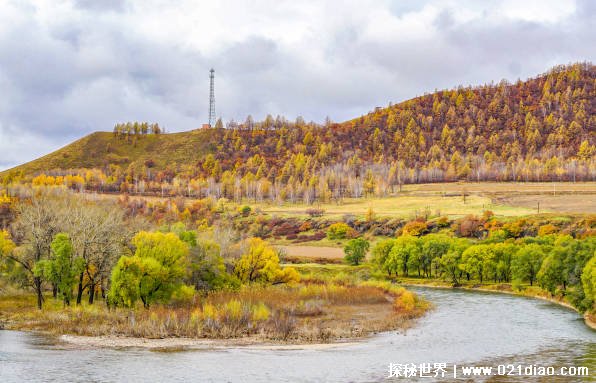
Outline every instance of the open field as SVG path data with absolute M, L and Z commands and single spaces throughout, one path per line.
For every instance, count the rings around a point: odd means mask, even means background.
M 494 204 L 489 197 L 469 195 L 464 200 L 462 196 L 450 196 L 430 195 L 424 196 L 400 195 L 395 197 L 379 198 L 344 199 L 341 204 L 334 203 L 318 204 L 314 207 L 325 210 L 325 217 L 332 218 L 340 218 L 344 215 L 351 214 L 363 218 L 371 207 L 375 215 L 381 217 L 394 217 L 407 218 L 415 216 L 422 216 L 445 215 L 455 217 L 464 216 L 468 214 L 480 214 L 485 210 L 491 210 L 498 216 L 520 216 L 534 213 L 535 209 Z M 261 203 L 250 205 L 266 213 L 271 214 L 294 216 L 307 216 L 306 212 L 307 206 L 290 204 L 276 205 Z
M 540 208 L 540 213 L 566 213 L 591 214 L 596 213 L 596 182 L 574 183 L 498 183 L 483 182 L 479 183 L 445 183 L 404 185 L 401 191 L 387 197 L 363 198 L 344 198 L 341 202 L 319 203 L 312 205 L 286 202 L 282 203 L 246 201 L 239 203 L 232 202 L 227 206 L 235 208 L 245 204 L 250 206 L 255 211 L 273 215 L 304 218 L 308 216 L 306 210 L 310 208 L 319 208 L 325 211 L 325 218 L 339 219 L 348 213 L 363 218 L 371 207 L 378 217 L 389 217 L 410 218 L 415 216 L 446 215 L 452 217 L 460 217 L 469 214 L 481 214 L 485 210 L 492 210 L 497 216 L 510 217 L 528 215 L 538 213 L 538 203 Z M 131 198 L 143 198 L 149 201 L 164 201 L 166 197 L 131 195 Z M 102 194 L 99 198 L 118 198 L 119 194 Z M 190 204 L 196 199 L 188 198 L 186 203 Z
M 540 212 L 577 213 L 581 213 L 596 214 L 596 194 L 568 194 L 564 195 L 517 195 L 497 197 L 497 201 L 502 204 L 537 210 L 539 203 Z
M 575 183 L 569 182 L 530 182 L 526 183 L 520 182 L 454 182 L 452 183 L 412 184 L 404 185 L 402 189 L 402 193 L 422 193 L 426 192 L 453 193 L 461 193 L 464 191 L 468 193 L 485 194 L 489 193 L 522 194 L 539 194 L 568 193 L 581 193 L 596 194 L 596 182 L 579 182 Z

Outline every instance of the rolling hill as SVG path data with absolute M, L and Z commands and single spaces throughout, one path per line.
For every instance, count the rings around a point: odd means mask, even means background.
M 596 67 L 590 63 L 577 64 L 556 67 L 542 75 L 512 84 L 505 81 L 495 84 L 439 91 L 383 108 L 346 122 L 318 124 L 305 122 L 300 118 L 293 122 L 269 116 L 263 121 L 255 122 L 250 117 L 243 123 L 230 122 L 227 127 L 168 134 L 143 134 L 131 123 L 116 132 L 96 132 L 50 154 L 0 174 L 6 182 L 20 177 L 28 181 L 42 173 L 53 176 L 85 173 L 89 168 L 98 173 L 96 182 L 88 182 L 114 191 L 126 189 L 129 184 L 142 182 L 144 190 L 157 190 L 165 184 L 185 190 L 205 189 L 228 197 L 240 189 L 243 194 L 272 193 L 272 197 L 309 199 L 333 193 L 356 195 L 369 193 L 382 194 L 397 184 L 462 180 L 513 181 L 558 181 L 595 180 L 596 106 Z M 266 183 L 266 192 L 258 191 L 259 183 Z

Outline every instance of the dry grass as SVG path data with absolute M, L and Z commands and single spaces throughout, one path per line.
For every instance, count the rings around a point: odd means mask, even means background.
M 342 264 L 344 261 L 344 251 L 340 248 L 316 246 L 278 246 L 285 252 L 284 259 L 285 263 L 299 264 L 304 263 L 335 264 Z
M 596 211 L 596 182 L 568 183 L 545 183 L 491 182 L 469 183 L 459 182 L 457 183 L 446 183 L 406 185 L 394 196 L 383 198 L 345 198 L 341 204 L 333 203 L 317 204 L 317 208 L 325 210 L 324 218 L 339 218 L 346 214 L 352 214 L 363 218 L 371 206 L 378 216 L 407 218 L 414 215 L 437 214 L 459 217 L 469 214 L 481 214 L 483 210 L 490 210 L 499 216 L 517 216 L 535 214 L 537 202 L 541 201 L 541 212 L 554 212 L 583 213 Z M 307 205 L 285 203 L 280 205 L 268 203 L 249 204 L 267 213 L 285 216 L 306 216 Z M 464 193 L 466 198 L 464 203 Z
M 374 332 L 390 330 L 405 325 L 412 319 L 423 314 L 428 307 L 416 298 L 414 305 L 399 309 L 393 304 L 409 294 L 404 288 L 396 288 L 386 283 L 324 283 L 319 280 L 291 287 L 247 287 L 238 292 L 216 292 L 179 306 L 156 305 L 148 309 L 109 309 L 100 302 L 94 305 L 84 305 L 76 307 L 64 307 L 49 297 L 42 312 L 35 309 L 35 301 L 31 295 L 13 295 L 0 297 L 0 322 L 5 328 L 42 331 L 58 334 L 68 334 L 92 336 L 125 336 L 151 338 L 177 337 L 226 339 L 248 337 L 276 341 L 320 342 L 365 335 Z
M 348 213 L 364 219 L 369 208 L 373 209 L 378 217 L 399 217 L 406 218 L 415 216 L 434 215 L 440 214 L 456 217 L 472 214 L 481 214 L 483 210 L 492 210 L 496 215 L 507 216 L 519 216 L 533 213 L 532 209 L 523 208 L 494 204 L 490 197 L 477 195 L 467 195 L 465 202 L 462 196 L 443 196 L 436 193 L 427 195 L 413 195 L 403 194 L 395 197 L 379 198 L 344 199 L 342 204 L 333 203 L 316 205 L 325 210 L 324 218 L 340 219 Z M 285 203 L 281 205 L 262 203 L 253 206 L 266 213 L 282 216 L 294 216 L 307 217 L 305 205 Z

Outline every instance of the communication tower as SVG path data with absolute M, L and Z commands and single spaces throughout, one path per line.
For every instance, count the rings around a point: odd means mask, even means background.
M 214 68 L 210 69 L 210 89 L 209 110 L 209 119 L 208 123 L 211 128 L 215 126 L 215 106 L 214 85 Z

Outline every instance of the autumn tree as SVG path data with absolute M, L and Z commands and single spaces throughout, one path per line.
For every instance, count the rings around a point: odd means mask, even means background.
M 175 291 L 183 286 L 183 279 L 186 274 L 186 270 L 188 259 L 189 247 L 173 233 L 149 232 L 141 231 L 131 240 L 136 252 L 131 256 L 122 256 L 118 261 L 112 272 L 109 299 L 111 304 L 133 307 L 136 301 L 140 299 L 146 308 L 155 302 L 167 302 Z
M 13 228 L 14 232 L 19 233 L 18 241 L 20 246 L 8 256 L 21 266 L 24 272 L 28 275 L 37 296 L 37 306 L 41 310 L 43 302 L 43 281 L 41 275 L 35 274 L 35 267 L 37 263 L 45 259 L 50 259 L 51 249 L 51 244 L 55 236 L 60 230 L 62 224 L 61 219 L 61 213 L 64 208 L 63 201 L 51 192 L 47 191 L 41 191 L 18 206 L 19 217 Z
M 234 270 L 234 274 L 244 283 L 253 283 L 274 284 L 291 283 L 299 281 L 299 275 L 295 269 L 291 267 L 280 268 L 279 259 L 274 249 L 265 241 L 259 238 L 250 238 L 247 242 L 247 248 L 245 252 L 236 263 Z

